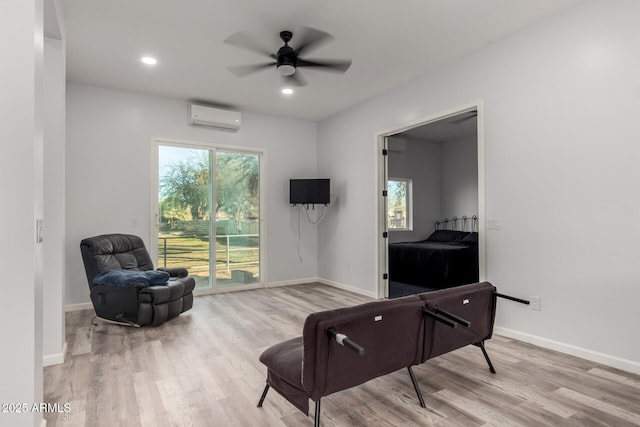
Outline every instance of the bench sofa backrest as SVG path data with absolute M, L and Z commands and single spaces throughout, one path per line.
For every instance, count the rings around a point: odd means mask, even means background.
M 398 299 L 372 302 L 350 307 L 314 313 L 307 317 L 303 330 L 303 353 L 302 386 L 312 399 L 316 401 L 323 396 L 361 384 L 372 379 L 421 362 L 424 334 L 424 323 L 422 315 L 423 300 L 417 295 Z M 347 336 L 365 349 L 364 355 L 360 356 L 355 352 L 338 344 L 335 339 L 328 339 L 327 330 L 332 327 L 336 331 Z
M 432 292 L 423 293 L 418 295 L 425 303 L 428 310 L 436 312 L 440 309 L 471 322 L 469 327 L 458 327 L 454 330 L 441 322 L 425 322 L 425 334 L 427 339 L 423 340 L 424 349 L 421 362 L 471 344 L 475 344 L 491 338 L 494 324 L 496 307 L 496 288 L 488 282 L 482 282 L 473 284 L 465 285 Z

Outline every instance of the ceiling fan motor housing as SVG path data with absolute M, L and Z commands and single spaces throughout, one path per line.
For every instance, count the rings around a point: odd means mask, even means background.
M 276 65 L 278 70 L 280 74 L 284 76 L 288 76 L 294 74 L 296 69 L 297 63 L 297 56 L 295 51 L 289 46 L 288 46 L 285 41 L 285 45 L 281 47 L 278 51 L 276 55 Z

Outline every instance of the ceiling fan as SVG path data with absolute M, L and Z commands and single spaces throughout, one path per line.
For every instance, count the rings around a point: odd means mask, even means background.
M 303 86 L 307 84 L 296 69 L 300 67 L 316 68 L 319 70 L 343 73 L 347 71 L 351 65 L 351 60 L 308 60 L 300 57 L 334 38 L 325 32 L 307 27 L 303 27 L 301 32 L 296 39 L 297 47 L 296 49 L 288 45 L 294 34 L 290 31 L 281 31 L 279 35 L 284 44 L 274 53 L 263 47 L 246 32 L 238 32 L 227 38 L 224 43 L 249 50 L 263 55 L 273 59 L 272 61 L 256 64 L 226 67 L 233 73 L 240 78 L 268 68 L 275 67 L 286 83 L 295 86 Z

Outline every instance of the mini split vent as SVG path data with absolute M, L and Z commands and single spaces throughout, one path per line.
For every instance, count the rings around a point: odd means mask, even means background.
M 235 131 L 239 130 L 241 123 L 241 114 L 240 112 L 206 106 L 194 104 L 190 104 L 188 113 L 189 115 L 189 124 L 192 125 L 210 127 Z

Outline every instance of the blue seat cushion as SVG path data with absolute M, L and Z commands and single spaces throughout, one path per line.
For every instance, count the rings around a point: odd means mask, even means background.
M 152 270 L 148 271 L 126 270 L 115 269 L 102 272 L 96 275 L 93 280 L 93 285 L 122 286 L 128 286 L 137 283 L 141 283 L 147 286 L 167 285 L 169 278 L 169 273 L 162 271 Z

